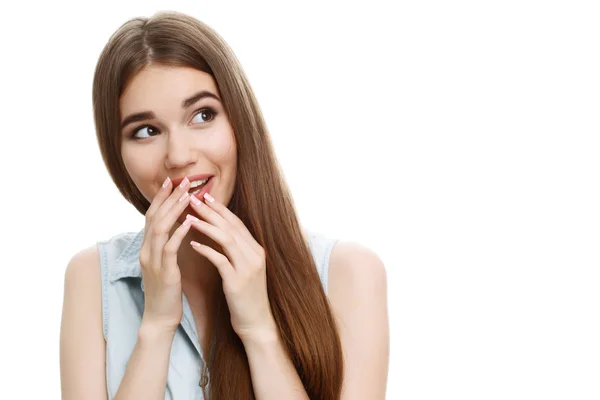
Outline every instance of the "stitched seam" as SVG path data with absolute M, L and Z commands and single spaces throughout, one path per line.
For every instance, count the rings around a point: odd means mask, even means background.
M 137 232 L 128 232 L 121 235 L 128 236 L 129 242 L 123 251 L 119 255 L 116 260 L 116 262 L 120 262 L 122 259 L 127 261 L 130 256 L 135 253 L 139 241 L 141 243 L 143 236 L 143 230 Z
M 141 278 L 141 272 L 137 265 L 131 266 L 126 265 L 134 261 L 129 258 L 138 253 L 143 237 L 143 230 L 136 233 L 132 232 L 124 233 L 111 240 L 114 240 L 125 237 L 128 242 L 123 251 L 120 251 L 114 262 L 114 268 L 110 271 L 109 278 L 111 283 L 125 277 L 134 277 Z
M 102 283 L 101 287 L 102 291 L 102 310 L 103 328 L 103 332 L 104 338 L 107 343 L 108 339 L 108 276 L 108 272 L 107 259 L 106 248 L 104 243 L 98 243 L 97 247 L 98 247 L 100 251 L 101 265 L 101 275 Z
M 118 272 L 113 272 L 111 280 L 111 282 L 113 282 L 122 278 L 131 278 L 129 277 L 137 278 L 141 278 L 142 276 L 141 274 L 141 270 L 135 266 L 134 267 L 130 267 L 123 269 L 122 269 Z

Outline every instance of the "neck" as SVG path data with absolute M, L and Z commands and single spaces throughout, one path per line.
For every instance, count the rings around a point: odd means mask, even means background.
M 177 256 L 177 262 L 181 273 L 182 287 L 186 294 L 186 297 L 197 299 L 202 298 L 207 303 L 211 302 L 217 290 L 222 290 L 221 285 L 221 278 L 215 266 L 205 257 L 193 249 L 190 243 L 193 240 L 209 247 L 224 255 L 222 247 L 205 235 L 197 231 L 192 228 L 184 238 L 181 243 Z M 180 225 L 176 223 L 172 230 L 174 231 Z

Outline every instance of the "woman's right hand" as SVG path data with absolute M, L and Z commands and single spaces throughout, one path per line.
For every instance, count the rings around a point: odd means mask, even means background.
M 185 177 L 183 183 L 185 187 L 178 186 L 172 191 L 172 181 L 168 179 L 158 192 L 146 213 L 146 219 L 143 243 L 141 247 L 139 259 L 144 282 L 145 304 L 142 320 L 142 326 L 149 326 L 155 329 L 174 333 L 182 318 L 182 290 L 180 269 L 177 263 L 177 252 L 190 227 L 187 223 L 181 224 L 169 239 L 170 230 L 189 203 L 190 197 L 187 191 L 190 182 Z

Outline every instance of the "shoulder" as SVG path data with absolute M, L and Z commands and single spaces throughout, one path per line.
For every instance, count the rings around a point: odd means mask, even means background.
M 355 242 L 338 240 L 331 252 L 329 266 L 329 283 L 332 296 L 339 297 L 337 300 L 345 301 L 354 299 L 361 300 L 358 295 L 368 295 L 385 291 L 387 284 L 387 277 L 385 265 L 381 259 L 374 251 L 367 247 Z
M 77 286 L 82 287 L 86 285 L 95 285 L 100 287 L 102 282 L 102 277 L 104 273 L 110 276 L 119 272 L 112 270 L 118 267 L 121 268 L 121 263 L 115 263 L 115 261 L 137 257 L 135 252 L 142 232 L 123 232 L 112 236 L 107 239 L 98 241 L 94 244 L 86 248 L 80 250 L 72 256 L 67 265 L 65 272 L 65 290 L 75 282 Z M 102 263 L 111 265 L 105 265 L 104 272 Z
M 74 254 L 68 263 L 65 274 L 65 279 L 72 280 L 76 278 L 81 279 L 88 275 L 95 278 L 100 276 L 100 271 L 102 259 L 118 260 L 124 257 L 134 251 L 135 244 L 139 234 L 135 232 L 122 232 L 112 236 L 107 239 L 97 241 L 97 243 L 81 250 Z
M 72 304 L 78 304 L 77 307 L 86 306 L 94 307 L 99 300 L 101 295 L 101 287 L 102 283 L 101 276 L 100 257 L 98 247 L 94 245 L 79 251 L 72 256 L 67 265 L 64 275 L 64 303 L 65 309 L 72 309 Z
M 63 322 L 67 321 L 67 327 L 84 322 L 89 324 L 90 318 L 94 319 L 100 315 L 101 305 L 101 285 L 100 258 L 98 249 L 95 245 L 81 250 L 74 254 L 67 264 L 64 276 Z
M 68 262 L 65 272 L 65 285 L 66 285 L 72 282 L 88 282 L 93 281 L 96 277 L 98 281 L 100 277 L 99 269 L 100 271 L 100 257 L 98 248 L 96 245 L 92 245 L 75 253 Z

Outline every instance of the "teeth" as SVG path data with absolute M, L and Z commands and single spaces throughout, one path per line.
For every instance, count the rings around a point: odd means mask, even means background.
M 192 189 L 201 186 L 207 182 L 209 180 L 207 179 L 203 180 L 192 181 L 190 184 L 190 189 Z
M 208 181 L 211 178 L 203 180 L 191 182 L 189 192 L 190 194 L 194 195 L 198 194 Z

